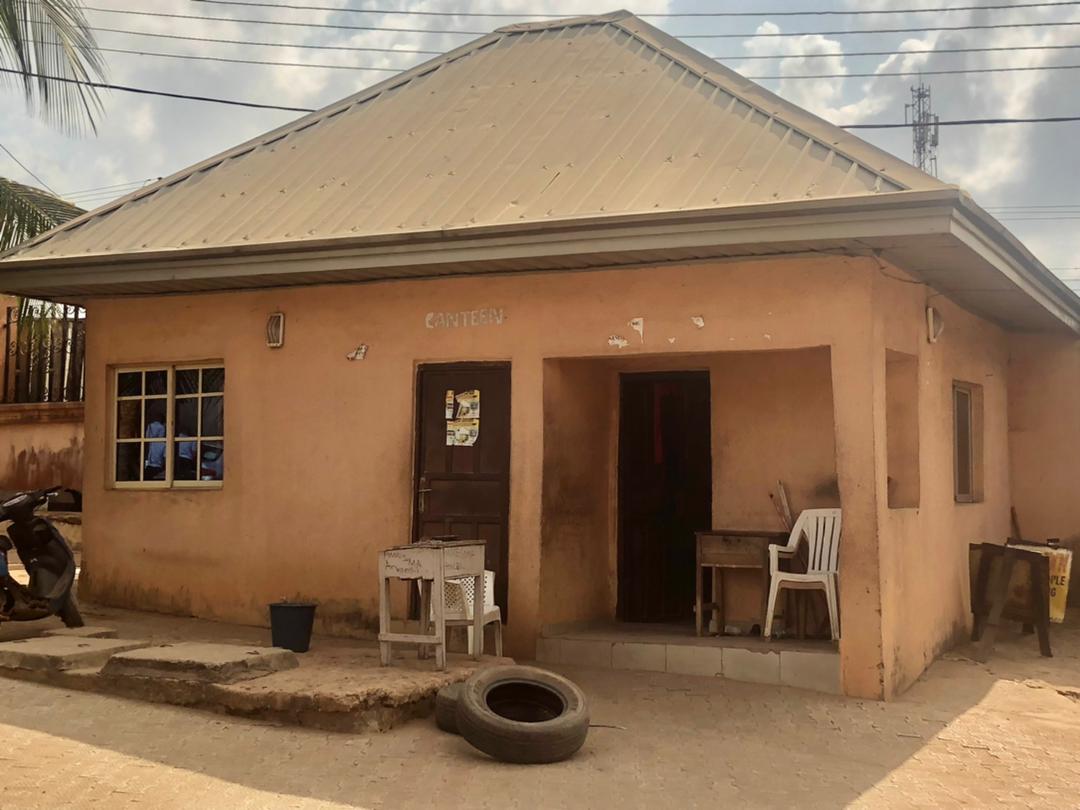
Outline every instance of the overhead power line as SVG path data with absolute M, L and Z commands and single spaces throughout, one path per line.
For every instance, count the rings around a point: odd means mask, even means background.
M 215 38 L 130 30 L 101 27 L 90 27 L 94 32 L 115 33 L 123 35 L 174 40 L 263 47 L 354 52 L 369 52 L 395 54 L 441 55 L 443 51 L 418 49 L 289 43 Z M 921 54 L 973 53 L 980 52 L 1061 50 L 1080 48 L 1080 44 L 1062 44 L 1055 45 L 1015 46 L 897 50 L 882 50 L 793 54 L 741 55 L 718 55 L 709 57 L 721 61 L 779 59 L 791 57 L 808 58 L 872 56 Z
M 398 73 L 407 68 L 399 67 L 382 67 L 366 65 L 315 63 L 295 62 L 275 60 L 262 60 L 189 54 L 172 53 L 138 49 L 113 48 L 100 46 L 96 49 L 103 52 L 161 58 L 176 59 L 190 61 L 203 61 L 236 64 L 245 64 L 267 66 L 306 67 L 311 68 Z
M 314 108 L 284 106 L 205 96 L 153 90 L 142 88 L 96 82 L 82 81 L 66 77 L 49 76 L 35 73 L 22 74 L 22 75 L 67 83 L 80 84 L 101 89 L 110 89 L 119 91 L 243 107 L 305 113 L 315 112 Z M 938 122 L 940 126 L 956 126 L 1035 123 L 1054 123 L 1080 121 L 1080 115 L 1024 118 L 1004 118 L 964 119 Z M 864 124 L 836 125 L 844 129 L 892 129 L 909 127 L 910 123 L 862 123 Z M 15 74 L 21 72 L 10 68 L 0 68 L 0 73 Z
M 1058 0 L 1054 2 L 954 6 L 935 8 L 866 9 L 852 10 L 800 10 L 680 12 L 635 14 L 641 18 L 700 18 L 716 17 L 729 18 L 736 17 L 848 16 L 888 14 L 940 13 L 966 11 L 1007 10 L 1080 5 L 1080 0 Z M 506 18 L 532 18 L 557 19 L 568 14 L 459 11 L 436 11 L 397 9 L 382 7 L 354 8 L 279 2 L 255 2 L 251 0 L 194 0 L 204 4 L 248 7 L 364 14 L 453 17 Z
M 56 192 L 40 177 L 18 158 L 4 145 L 0 142 L 0 149 L 5 153 L 20 167 L 30 176 L 36 180 L 43 188 L 51 193 L 55 196 Z
M 238 45 L 281 48 L 357 52 L 373 52 L 399 54 L 441 55 L 444 51 L 400 48 L 388 48 L 336 45 L 325 45 L 258 41 L 205 37 L 129 30 L 105 27 L 88 26 L 89 31 L 163 39 Z
M 1080 121 L 1080 115 L 1074 116 L 1059 116 L 1020 118 L 1000 118 L 962 119 L 938 122 L 939 126 L 997 125 L 1008 124 L 1055 123 Z M 871 123 L 864 124 L 836 125 L 844 129 L 894 129 L 911 127 L 911 123 Z
M 796 80 L 807 79 L 899 77 L 992 73 L 1080 69 L 1080 64 L 1058 65 L 988 68 L 975 68 L 932 70 L 919 69 L 908 71 L 892 71 L 849 73 L 806 74 L 794 75 L 744 75 L 744 78 L 757 80 L 792 79 Z
M 135 185 L 140 185 L 162 178 L 148 178 L 143 180 L 133 181 L 128 181 L 115 184 L 98 186 L 64 192 L 64 197 L 76 196 L 82 194 Z
M 890 28 L 818 31 L 750 33 L 697 34 L 671 34 L 680 39 L 741 39 L 774 38 L 813 36 L 830 36 L 898 33 L 921 33 L 943 31 L 960 31 L 1044 27 L 1071 26 L 1080 25 L 1080 20 L 1075 21 L 1049 22 L 1031 22 L 1000 24 Z
M 915 76 L 971 74 L 1080 69 L 1080 64 L 954 69 L 866 72 L 803 74 L 796 75 L 770 74 L 765 75 L 743 74 L 744 78 L 755 80 L 794 80 L 852 78 L 907 77 Z M 304 68 L 395 73 L 408 69 L 408 67 L 385 67 L 365 65 L 296 62 L 277 60 L 260 60 L 235 57 L 223 57 L 161 52 L 136 49 L 124 49 L 100 47 L 100 51 L 158 58 L 267 66 L 300 67 Z M 740 57 L 727 57 L 733 61 Z
M 143 11 L 128 9 L 114 9 L 84 6 L 85 11 L 160 18 L 193 20 L 263 25 L 342 30 L 359 31 L 376 31 L 406 33 L 471 35 L 483 36 L 491 32 L 486 30 L 406 28 L 379 26 L 320 23 L 256 19 L 247 19 L 201 15 Z
M 305 113 L 314 112 L 312 108 L 295 107 L 267 104 L 222 98 L 154 90 L 101 82 L 83 81 L 67 77 L 60 77 L 40 74 L 33 72 L 24 72 L 10 68 L 0 67 L 0 73 L 15 74 L 65 83 L 81 85 L 98 89 L 106 89 L 145 95 L 151 95 L 178 99 L 182 99 L 242 107 Z
M 491 32 L 463 29 L 432 29 L 322 23 L 238 18 L 105 8 L 85 6 L 85 11 L 175 19 L 184 19 L 247 24 L 342 30 L 481 36 Z M 944 26 L 916 27 L 793 32 L 694 34 L 672 34 L 681 39 L 729 39 L 768 38 L 814 36 L 862 35 L 868 34 L 1000 29 L 1013 28 L 1036 28 L 1080 25 L 1080 20 L 1053 22 L 1032 22 Z
M 925 55 L 969 53 L 1057 50 L 1080 49 L 1080 44 L 1060 44 L 1062 45 L 1006 46 L 959 48 L 853 51 L 848 52 L 838 51 L 811 53 L 783 53 L 760 55 L 721 55 L 709 57 L 719 61 L 752 60 L 762 60 L 792 58 L 808 59 L 834 57 L 887 56 Z

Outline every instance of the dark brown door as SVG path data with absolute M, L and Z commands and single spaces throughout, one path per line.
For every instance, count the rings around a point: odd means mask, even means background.
M 414 509 L 414 538 L 453 535 L 461 539 L 483 539 L 486 544 L 486 567 L 496 573 L 495 599 L 506 619 L 507 607 L 510 416 L 510 367 L 505 363 L 422 365 L 418 372 L 418 433 Z M 480 416 L 473 423 L 469 417 L 478 400 Z
M 650 622 L 679 622 L 692 619 L 694 598 L 695 531 L 711 528 L 711 466 L 709 378 L 707 371 L 657 374 L 627 374 L 621 375 L 619 447 L 619 584 L 618 615 L 623 621 Z

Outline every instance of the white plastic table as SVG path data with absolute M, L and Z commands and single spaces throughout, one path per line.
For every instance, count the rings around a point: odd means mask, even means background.
M 379 552 L 379 607 L 380 631 L 378 635 L 381 666 L 390 665 L 392 642 L 419 644 L 418 658 L 426 658 L 429 645 L 435 648 L 436 668 L 443 670 L 446 666 L 445 642 L 446 638 L 444 582 L 446 578 L 474 577 L 474 605 L 484 606 L 484 571 L 485 543 L 481 541 L 424 541 L 389 548 Z M 390 581 L 395 580 L 419 580 L 421 596 L 419 634 L 390 632 Z M 483 609 L 473 609 L 473 658 L 480 659 L 483 647 Z M 432 617 L 434 621 L 434 633 L 428 632 Z

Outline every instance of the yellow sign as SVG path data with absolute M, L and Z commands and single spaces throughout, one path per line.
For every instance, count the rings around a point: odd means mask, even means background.
M 1061 624 L 1065 618 L 1066 607 L 1072 558 L 1072 551 L 1064 548 L 1024 544 L 1017 546 L 1025 551 L 1042 554 L 1048 558 L 1049 580 L 1048 586 L 1050 621 Z M 1013 570 L 1009 591 L 1009 603 L 1012 608 L 1019 610 L 1025 609 L 1029 601 L 1028 585 L 1030 581 L 1026 565 L 1018 565 Z
M 1049 589 L 1050 601 L 1050 617 L 1052 622 L 1061 623 L 1065 618 L 1066 606 L 1071 568 L 1072 554 L 1071 549 L 1049 549 L 1046 553 L 1049 559 L 1049 565 L 1050 585 Z

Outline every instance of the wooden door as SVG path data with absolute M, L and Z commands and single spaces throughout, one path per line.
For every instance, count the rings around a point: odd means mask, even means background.
M 507 616 L 510 413 L 510 365 L 497 363 L 423 365 L 418 369 L 417 446 L 414 507 L 414 539 L 451 535 L 464 539 L 483 539 L 486 544 L 486 568 L 496 573 L 495 600 L 502 610 L 504 622 Z M 480 413 L 470 437 L 467 416 L 478 399 Z M 456 428 L 452 436 L 447 428 Z
M 707 372 L 680 372 L 670 374 L 622 374 L 620 391 L 619 478 L 618 616 L 625 621 L 650 622 L 679 622 L 692 619 L 694 598 L 695 532 L 711 527 L 711 458 L 709 377 Z

